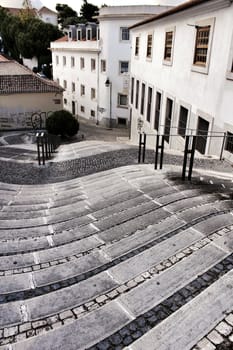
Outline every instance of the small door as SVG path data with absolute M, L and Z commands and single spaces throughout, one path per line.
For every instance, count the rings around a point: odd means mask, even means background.
M 198 117 L 197 135 L 198 135 L 197 139 L 196 148 L 201 154 L 205 154 L 207 141 L 208 132 L 209 126 L 209 122 L 204 119 L 200 117 Z
M 72 114 L 75 115 L 76 113 L 75 107 L 75 103 L 76 102 L 72 101 Z
M 165 142 L 166 140 L 169 144 L 170 135 L 171 121 L 172 116 L 173 102 L 171 99 L 167 98 L 166 110 L 165 127 L 164 126 Z

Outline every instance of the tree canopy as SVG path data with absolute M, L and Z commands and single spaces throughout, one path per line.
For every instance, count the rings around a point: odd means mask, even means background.
M 58 13 L 58 23 L 62 26 L 60 27 L 64 28 L 69 25 L 74 24 L 90 22 L 96 22 L 96 20 L 95 16 L 97 16 L 99 12 L 99 8 L 96 6 L 90 3 L 86 0 L 83 0 L 83 3 L 80 10 L 80 15 L 79 17 L 76 11 L 75 11 L 67 5 L 63 4 L 58 4 L 56 5 L 56 9 Z
M 14 16 L 8 13 L 4 8 L 0 7 L 0 31 L 4 48 L 4 52 L 16 60 L 20 61 L 21 56 L 27 58 L 37 57 L 40 62 L 41 57 L 45 57 L 46 63 L 51 61 L 51 54 L 49 50 L 50 42 L 55 40 L 62 36 L 62 33 L 56 27 L 51 24 L 45 23 L 38 18 L 34 17 L 31 11 L 22 10 L 18 16 Z
M 75 24 L 78 18 L 77 12 L 72 9 L 72 8 L 65 4 L 59 4 L 59 2 L 56 6 L 56 8 L 58 15 L 58 22 L 61 26 L 63 28 L 68 24 Z M 73 23 L 66 23 L 71 21 L 71 19 L 74 21 Z
M 99 14 L 99 8 L 96 6 L 90 3 L 89 4 L 87 0 L 83 0 L 83 3 L 81 7 L 80 12 L 81 18 L 87 21 L 87 22 L 96 21 L 96 20 L 97 19 L 93 18 Z

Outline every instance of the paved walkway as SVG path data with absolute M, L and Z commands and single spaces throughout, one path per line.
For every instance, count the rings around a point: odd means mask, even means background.
M 24 176 L 20 162 L 5 162 L 8 166 L 5 171 L 1 168 L 0 203 L 0 350 L 40 350 L 117 349 L 164 350 L 215 349 L 220 350 L 233 348 L 233 227 L 232 177 L 230 165 L 223 163 L 219 167 L 211 160 L 208 164 L 201 160 L 197 163 L 192 182 L 181 182 L 180 177 L 180 156 L 167 155 L 167 164 L 162 171 L 155 172 L 151 164 L 137 165 L 137 149 L 128 145 L 111 142 L 104 143 L 95 140 L 81 143 L 82 150 L 74 144 L 64 146 L 54 162 L 42 169 L 30 163 L 24 164 Z M 36 184 L 28 186 L 28 181 L 34 178 Z M 153 153 L 147 153 L 147 159 L 153 158 Z M 14 169 L 17 175 L 8 173 Z M 96 158 L 99 163 L 93 168 Z M 16 180 L 13 185 L 10 176 Z

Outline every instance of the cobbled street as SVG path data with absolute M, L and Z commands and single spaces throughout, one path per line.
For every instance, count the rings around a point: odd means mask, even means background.
M 232 165 L 222 160 L 201 157 L 195 160 L 192 181 L 181 181 L 182 155 L 166 151 L 163 170 L 154 171 L 154 150 L 147 150 L 145 164 L 138 164 L 138 150 L 136 145 L 130 144 L 127 130 L 109 130 L 83 122 L 78 139 L 60 146 L 54 157 L 43 166 L 37 164 L 36 145 L 29 142 L 27 136 L 14 133 L 0 136 L 0 305 L 0 350 L 77 350 L 81 349 L 96 350 L 126 349 L 131 350 L 229 350 L 233 348 L 233 185 Z

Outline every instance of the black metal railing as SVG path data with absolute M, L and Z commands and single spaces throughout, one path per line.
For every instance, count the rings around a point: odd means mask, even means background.
M 156 169 L 160 168 L 161 170 L 163 166 L 164 154 L 164 149 L 166 138 L 166 134 L 153 134 L 139 133 L 138 161 L 138 163 L 145 163 L 146 147 L 146 142 L 148 137 L 153 137 L 155 140 L 155 147 L 154 168 Z M 192 133 L 188 135 L 185 135 L 184 146 L 183 153 L 184 151 L 183 161 L 182 174 L 181 176 L 184 181 L 186 179 L 191 180 L 192 176 L 193 164 L 194 166 L 195 150 L 199 151 L 198 143 L 203 135 L 201 134 L 194 134 Z M 228 134 L 220 132 L 215 132 L 205 135 L 206 139 L 210 138 L 214 143 L 213 139 L 216 138 L 218 141 L 220 148 L 220 152 L 219 159 L 222 160 L 223 158 L 223 153 L 224 149 L 229 151 L 233 153 L 233 134 Z M 169 137 L 181 137 L 178 133 L 169 133 Z
M 39 165 L 45 165 L 45 161 L 51 158 L 53 153 L 55 152 L 57 148 L 60 144 L 60 137 L 56 135 L 53 135 L 49 134 L 45 131 L 41 131 L 36 133 L 37 148 L 38 162 Z

